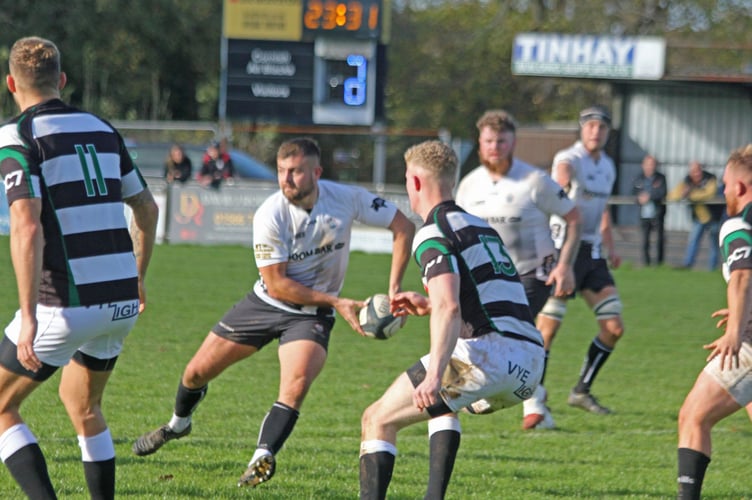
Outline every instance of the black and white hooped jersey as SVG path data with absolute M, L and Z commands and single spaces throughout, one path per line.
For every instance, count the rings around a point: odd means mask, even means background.
M 750 203 L 737 215 L 726 220 L 722 225 L 719 236 L 720 251 L 722 258 L 722 270 L 724 279 L 728 282 L 731 278 L 731 274 L 735 271 L 752 269 L 752 203 Z M 749 321 L 746 330 L 743 334 L 745 342 L 752 342 L 752 329 Z
M 125 217 L 123 199 L 137 194 L 145 189 L 145 184 L 129 155 L 119 134 L 104 120 L 69 106 L 57 98 L 29 108 L 0 128 L 0 171 L 3 177 L 9 205 L 20 199 L 41 198 L 44 241 L 42 272 L 38 302 L 45 305 L 67 307 L 101 304 L 138 298 L 137 271 L 133 248 Z
M 613 161 L 605 152 L 601 151 L 599 161 L 595 161 L 579 140 L 571 147 L 558 152 L 555 156 L 552 168 L 552 177 L 556 177 L 557 164 L 564 162 L 572 166 L 571 186 L 568 195 L 576 204 L 580 212 L 582 224 L 581 241 L 593 244 L 594 252 L 599 252 L 601 240 L 600 228 L 602 217 L 611 194 L 616 177 L 616 171 Z M 563 225 L 563 220 L 552 216 L 552 226 L 556 223 Z
M 461 334 L 463 338 L 475 337 L 494 332 L 502 333 L 507 332 L 523 336 L 542 346 L 542 336 L 535 326 L 524 289 L 514 264 L 496 231 L 482 219 L 466 212 L 453 201 L 446 201 L 436 206 L 429 215 L 425 224 L 418 231 L 413 242 L 414 257 L 421 270 L 424 287 L 433 277 L 447 273 L 459 274 L 460 283 L 460 296 L 463 327 Z
M 748 204 L 737 216 L 731 217 L 724 222 L 720 230 L 719 239 L 720 250 L 723 261 L 722 267 L 724 279 L 728 282 L 733 271 L 743 269 L 752 269 L 752 204 Z

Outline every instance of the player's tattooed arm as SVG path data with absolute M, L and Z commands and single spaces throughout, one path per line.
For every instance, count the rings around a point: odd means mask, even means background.
M 130 232 L 133 243 L 133 249 L 136 260 L 138 275 L 140 306 L 141 311 L 145 306 L 145 290 L 144 281 L 155 243 L 158 214 L 158 208 L 149 189 L 145 189 L 134 196 L 125 199 L 124 202 L 131 208 L 133 215 L 130 226 Z

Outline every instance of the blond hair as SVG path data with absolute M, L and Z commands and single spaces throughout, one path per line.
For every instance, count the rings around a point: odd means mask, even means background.
M 59 50 L 53 42 L 39 37 L 27 37 L 17 40 L 12 46 L 9 57 L 9 68 L 17 86 L 23 90 L 33 90 L 43 94 L 57 92 L 59 87 L 61 70 Z
M 404 154 L 405 162 L 414 164 L 426 170 L 439 179 L 452 185 L 454 183 L 458 166 L 458 159 L 451 147 L 437 140 L 430 140 L 411 146 Z
M 752 182 L 752 143 L 732 151 L 727 162 L 728 168 L 732 169 L 743 179 L 747 182 Z

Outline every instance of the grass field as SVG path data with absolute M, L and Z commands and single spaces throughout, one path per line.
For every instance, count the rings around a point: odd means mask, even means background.
M 277 458 L 277 473 L 271 481 L 253 490 L 235 487 L 254 449 L 260 422 L 276 396 L 278 367 L 275 344 L 230 369 L 210 384 L 208 395 L 195 414 L 193 434 L 148 457 L 136 457 L 129 451 L 135 437 L 169 420 L 181 371 L 215 321 L 249 290 L 256 274 L 250 249 L 238 247 L 158 246 L 148 278 L 149 305 L 127 342 L 111 380 L 104 407 L 115 440 L 118 457 L 117 494 L 123 498 L 188 498 L 352 499 L 358 496 L 359 419 L 363 408 L 380 395 L 393 378 L 428 350 L 427 319 L 413 317 L 393 339 L 382 341 L 360 338 L 340 320 L 333 331 L 328 364 L 309 394 L 296 428 Z M 593 392 L 616 413 L 605 418 L 567 407 L 566 396 L 576 379 L 585 350 L 596 332 L 594 319 L 579 300 L 574 301 L 552 352 L 547 379 L 549 402 L 558 426 L 555 431 L 521 432 L 521 406 L 489 416 L 461 416 L 464 437 L 447 497 L 458 499 L 675 498 L 677 411 L 706 358 L 701 345 L 717 335 L 710 313 L 725 304 L 725 286 L 719 273 L 674 271 L 670 269 L 625 269 L 615 272 L 625 307 L 626 334 L 595 382 Z M 39 440 L 60 498 L 87 499 L 77 442 L 57 395 L 58 373 L 28 399 L 21 411 Z M 721 423 L 714 432 L 714 455 L 704 483 L 706 498 L 750 499 L 749 446 L 752 426 L 742 411 Z M 423 497 L 427 471 L 426 425 L 418 425 L 400 432 L 396 467 L 388 498 L 414 499 Z M 361 299 L 386 289 L 389 256 L 354 253 L 343 294 Z M 0 240 L 0 322 L 7 323 L 16 307 L 15 287 L 4 236 Z M 4 468 L 0 472 L 0 499 L 14 499 L 22 496 Z M 419 289 L 417 269 L 411 262 L 405 288 Z

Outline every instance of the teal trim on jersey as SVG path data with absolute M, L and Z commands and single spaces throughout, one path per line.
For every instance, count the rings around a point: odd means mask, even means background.
M 422 255 L 426 251 L 432 249 L 438 250 L 444 255 L 450 255 L 451 253 L 449 249 L 444 245 L 434 240 L 427 240 L 419 245 L 415 253 L 415 259 L 419 266 L 420 266 Z M 451 270 L 456 272 L 455 268 Z M 449 262 L 451 266 L 451 261 L 449 261 Z
M 32 197 L 37 197 L 33 187 L 30 170 L 26 158 L 19 152 L 9 148 L 6 148 L 0 151 L 0 162 L 6 159 L 11 159 L 16 161 L 21 167 L 24 173 L 28 190 L 31 193 Z
M 723 260 L 727 262 L 729 255 L 729 248 L 732 243 L 740 239 L 746 241 L 752 247 L 752 235 L 749 234 L 748 229 L 741 229 L 732 232 L 728 234 L 725 238 L 723 242 L 722 250 Z

